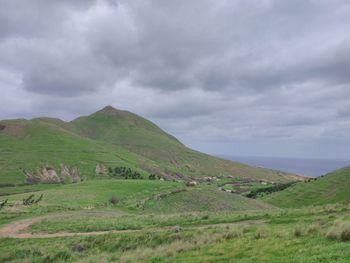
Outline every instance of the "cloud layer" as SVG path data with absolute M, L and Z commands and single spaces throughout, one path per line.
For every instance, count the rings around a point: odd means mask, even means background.
M 31 117 L 42 115 L 58 116 L 65 119 L 71 119 L 81 114 L 87 114 L 107 104 L 133 111 L 151 119 L 192 146 L 215 153 L 297 156 L 337 158 L 350 158 L 345 146 L 350 144 L 350 34 L 350 4 L 345 0 L 300 0 L 294 1 L 260 0 L 247 1 L 241 0 L 220 1 L 206 0 L 189 0 L 169 1 L 157 0 L 43 1 L 0 0 L 0 118 Z

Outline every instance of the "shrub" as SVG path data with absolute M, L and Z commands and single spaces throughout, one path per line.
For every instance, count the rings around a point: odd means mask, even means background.
M 4 200 L 4 201 L 0 203 L 0 210 L 2 210 L 4 208 L 8 201 L 8 199 Z
M 297 227 L 295 228 L 293 233 L 295 237 L 301 237 L 303 234 L 303 229 L 302 231 L 301 227 Z
M 312 224 L 308 227 L 307 231 L 310 235 L 311 234 L 318 232 L 320 225 L 316 223 L 315 223 L 313 224 Z
M 344 242 L 350 241 L 350 227 L 348 227 L 344 229 L 341 231 L 340 237 L 340 240 Z
M 333 213 L 335 209 L 335 206 L 331 205 L 327 205 L 329 206 L 326 206 L 326 212 L 329 214 Z
M 43 194 L 40 195 L 39 198 L 35 199 L 34 197 L 36 196 L 33 194 L 31 195 L 27 198 L 22 200 L 23 205 L 28 206 L 30 206 L 34 204 L 38 204 L 42 199 L 43 198 Z
M 43 194 L 41 194 L 38 199 L 33 202 L 36 204 L 37 204 L 42 200 L 43 196 Z
M 349 222 L 339 221 L 341 220 L 336 220 L 333 225 L 331 229 L 326 233 L 326 238 L 332 240 L 338 240 L 343 242 L 347 242 L 350 241 L 350 226 Z
M 283 183 L 268 187 L 255 189 L 250 192 L 250 193 L 246 195 L 246 197 L 255 199 L 255 198 L 264 196 L 265 195 L 270 194 L 274 192 L 282 191 L 282 190 L 286 189 L 296 183 L 294 182 L 291 182 L 287 183 Z
M 329 230 L 326 234 L 326 238 L 330 240 L 337 240 L 338 238 L 338 233 L 334 230 L 336 229 L 333 229 Z
M 35 200 L 34 199 L 34 194 L 31 195 L 27 198 L 22 200 L 23 205 L 28 206 L 33 204 Z
M 143 178 L 140 173 L 135 171 L 131 170 L 131 168 L 121 166 L 119 167 L 115 167 L 114 169 L 110 168 L 108 168 L 109 173 L 113 176 L 117 177 L 121 177 L 125 179 L 143 179 Z
M 229 240 L 240 237 L 241 235 L 242 237 L 242 231 L 238 230 L 239 229 L 235 229 L 233 230 L 232 230 L 224 234 L 224 239 Z
M 174 232 L 176 233 L 180 233 L 182 231 L 181 227 L 177 226 L 175 227 L 174 228 Z
M 157 178 L 155 174 L 150 174 L 148 178 L 150 179 L 148 180 L 156 180 Z
M 110 201 L 110 203 L 114 205 L 118 204 L 119 200 L 117 197 L 113 196 L 112 196 L 109 201 Z
M 82 244 L 76 244 L 72 247 L 72 251 L 74 252 L 78 252 L 80 253 L 84 251 L 85 250 L 85 246 Z
M 262 239 L 267 237 L 268 235 L 267 230 L 264 228 L 259 228 L 258 230 L 257 228 L 255 235 L 255 239 Z

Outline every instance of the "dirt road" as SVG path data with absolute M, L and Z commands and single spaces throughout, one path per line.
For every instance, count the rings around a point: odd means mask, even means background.
M 39 222 L 50 217 L 44 216 L 30 219 L 27 219 L 8 224 L 0 228 L 0 238 L 6 238 L 4 237 L 15 238 L 49 238 L 60 237 L 83 236 L 91 236 L 108 234 L 113 233 L 128 233 L 144 231 L 161 231 L 175 229 L 180 226 L 156 227 L 148 228 L 137 230 L 117 230 L 103 231 L 81 232 L 74 233 L 72 232 L 44 233 L 35 233 L 27 232 L 32 224 Z M 225 223 L 202 225 L 186 226 L 185 229 L 197 229 L 215 227 L 219 227 L 236 226 L 242 224 L 260 224 L 264 222 L 263 220 L 257 220 L 255 221 L 241 222 L 229 223 Z

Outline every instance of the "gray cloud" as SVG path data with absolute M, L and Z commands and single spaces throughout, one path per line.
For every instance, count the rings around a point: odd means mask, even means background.
M 285 152 L 286 144 L 317 144 L 317 149 L 335 139 L 345 144 L 350 143 L 350 137 L 346 131 L 350 125 L 350 116 L 348 110 L 350 98 L 350 37 L 347 32 L 350 27 L 350 4 L 344 0 L 317 0 L 280 1 L 276 0 L 232 1 L 195 0 L 167 1 L 160 0 L 140 1 L 110 0 L 52 1 L 36 0 L 28 2 L 17 0 L 10 1 L 0 0 L 0 88 L 3 95 L 0 99 L 0 118 L 29 117 L 46 114 L 71 119 L 80 114 L 87 114 L 105 105 L 110 104 L 133 111 L 150 118 L 166 129 L 193 145 L 205 149 L 206 143 L 198 139 L 207 140 L 214 152 L 228 151 L 219 141 L 232 142 L 245 141 L 250 149 L 255 144 L 263 145 L 274 138 L 283 142 L 274 142 L 275 150 L 271 154 L 296 155 L 295 151 Z M 323 154 L 332 157 L 339 154 L 335 151 Z M 307 155 L 321 154 L 310 151 Z

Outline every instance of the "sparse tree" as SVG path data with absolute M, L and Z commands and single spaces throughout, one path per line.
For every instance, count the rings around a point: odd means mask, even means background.
M 0 203 L 0 210 L 2 210 L 4 208 L 8 201 L 8 199 L 4 200 L 4 201 Z

